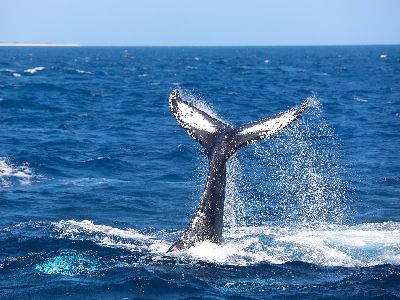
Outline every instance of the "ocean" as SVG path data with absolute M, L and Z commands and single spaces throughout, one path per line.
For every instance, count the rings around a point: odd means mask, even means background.
M 400 299 L 400 46 L 327 46 L 318 47 L 1 47 L 0 53 L 0 299 L 350 299 Z M 183 252 L 165 253 L 186 227 L 198 204 L 206 178 L 208 161 L 200 145 L 179 126 L 168 107 L 168 97 L 173 89 L 179 89 L 185 100 L 234 126 L 268 117 L 297 106 L 307 99 L 312 105 L 298 121 L 278 135 L 242 149 L 231 158 L 228 165 L 223 241 L 221 245 L 203 242 Z

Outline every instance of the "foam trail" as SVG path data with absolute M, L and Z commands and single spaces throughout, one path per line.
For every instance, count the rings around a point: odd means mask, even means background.
M 103 246 L 124 248 L 133 251 L 142 251 L 144 250 L 159 254 L 167 251 L 169 246 L 167 242 L 161 240 L 157 240 L 156 236 L 143 234 L 136 230 L 132 229 L 120 229 L 105 225 L 97 225 L 89 220 L 78 221 L 72 220 L 63 221 L 53 222 L 52 224 L 57 233 L 60 238 L 67 238 L 75 240 L 91 240 Z
M 124 230 L 104 225 L 95 225 L 92 221 L 88 220 L 79 221 L 71 220 L 63 221 L 51 223 L 54 227 L 60 230 L 60 237 L 65 237 L 74 238 L 81 233 L 85 233 L 94 234 L 94 233 L 103 234 L 110 236 L 117 236 L 122 238 L 139 239 L 147 239 L 152 237 L 150 236 L 144 235 L 135 230 L 131 229 Z

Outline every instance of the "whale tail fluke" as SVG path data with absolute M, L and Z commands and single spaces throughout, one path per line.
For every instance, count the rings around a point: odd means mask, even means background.
M 189 135 L 199 142 L 205 149 L 208 154 L 213 152 L 215 144 L 213 142 L 221 133 L 228 129 L 232 129 L 231 126 L 211 116 L 205 112 L 193 106 L 187 102 L 181 99 L 178 90 L 173 90 L 169 98 L 169 106 L 171 111 L 179 123 Z
M 229 153 L 229 157 L 239 149 L 245 146 L 256 142 L 268 137 L 273 136 L 288 126 L 297 119 L 304 112 L 308 105 L 308 99 L 301 106 L 279 114 L 272 117 L 245 124 L 235 128 L 226 123 L 211 116 L 205 112 L 193 106 L 187 102 L 181 99 L 178 90 L 173 90 L 169 98 L 169 106 L 171 111 L 179 123 L 187 132 L 191 136 L 201 144 L 205 149 L 208 155 L 215 149 L 216 141 L 223 133 L 226 138 L 230 138 L 229 144 L 230 148 Z
M 287 127 L 292 123 L 299 118 L 301 114 L 305 111 L 309 104 L 307 99 L 301 106 L 279 114 L 272 117 L 249 123 L 240 126 L 234 129 L 235 133 L 235 151 L 247 145 L 275 135 Z

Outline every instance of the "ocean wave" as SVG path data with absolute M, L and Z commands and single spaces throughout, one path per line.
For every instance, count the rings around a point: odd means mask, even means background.
M 125 181 L 114 179 L 105 178 L 101 178 L 83 177 L 85 178 L 71 179 L 67 179 L 62 181 L 62 183 L 67 185 L 82 186 L 95 186 L 108 184 L 113 183 L 117 183 L 115 182 L 121 183 L 125 182 Z
M 90 240 L 102 246 L 114 248 L 120 248 L 132 251 L 136 251 L 145 254 L 150 252 L 159 256 L 163 256 L 169 248 L 170 242 L 164 239 L 160 239 L 160 235 L 145 234 L 133 229 L 121 229 L 105 225 L 98 225 L 89 220 L 77 221 L 73 220 L 61 221 L 52 223 L 53 228 L 55 229 L 59 238 L 66 238 L 74 240 Z
M 0 188 L 7 188 L 11 186 L 16 182 L 23 185 L 27 185 L 31 184 L 32 180 L 35 178 L 41 177 L 34 173 L 27 163 L 20 166 L 16 166 L 12 164 L 8 158 L 4 157 L 0 157 Z
M 72 73 L 84 74 L 89 75 L 93 74 L 92 72 L 80 69 L 72 68 L 65 68 L 65 71 Z
M 355 98 L 354 96 L 354 99 L 355 101 L 361 103 L 365 103 L 369 101 L 361 97 L 356 96 Z
M 92 72 L 78 69 L 75 70 L 75 71 L 80 74 L 92 74 Z
M 8 73 L 12 73 L 17 72 L 15 70 L 7 68 L 0 68 L 0 72 Z
M 84 232 L 89 233 L 101 233 L 113 236 L 112 235 L 124 238 L 139 239 L 147 239 L 152 237 L 150 236 L 144 235 L 133 229 L 129 229 L 125 230 L 105 225 L 97 225 L 92 222 L 94 221 L 86 220 L 81 221 L 69 220 L 66 221 L 62 220 L 61 221 L 51 223 L 54 227 L 61 230 L 60 233 L 61 233 L 60 237 L 67 237 L 74 238 L 76 234 Z
M 133 229 L 120 229 L 104 225 L 97 225 L 88 220 L 80 221 L 70 220 L 52 223 L 57 232 L 59 238 L 67 238 L 77 240 L 90 240 L 102 246 L 121 248 L 163 258 L 173 257 L 192 262 L 206 262 L 224 265 L 254 265 L 262 263 L 279 264 L 298 261 L 323 266 L 362 267 L 366 267 L 385 264 L 400 265 L 400 223 L 393 222 L 377 223 L 366 223 L 352 226 L 344 225 L 325 225 L 314 229 L 271 226 L 266 225 L 257 227 L 237 227 L 224 232 L 224 242 L 219 245 L 206 241 L 181 252 L 165 253 L 173 241 L 170 234 L 163 232 L 152 234 L 145 234 Z
M 39 71 L 41 71 L 45 69 L 46 68 L 42 66 L 38 66 L 38 67 L 31 68 L 29 69 L 25 69 L 24 72 L 27 73 L 31 74 L 32 75 Z
M 16 70 L 8 68 L 0 68 L 0 73 L 5 73 L 12 74 L 12 76 L 17 77 L 21 77 L 21 73 L 20 75 Z

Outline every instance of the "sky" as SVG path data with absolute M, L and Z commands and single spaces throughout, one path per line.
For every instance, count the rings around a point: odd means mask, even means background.
M 0 42 L 51 43 L 78 43 L 82 45 L 131 46 L 217 46 L 240 45 L 319 45 L 400 44 L 400 0 L 210 0 L 32 0 L 0 0 Z

